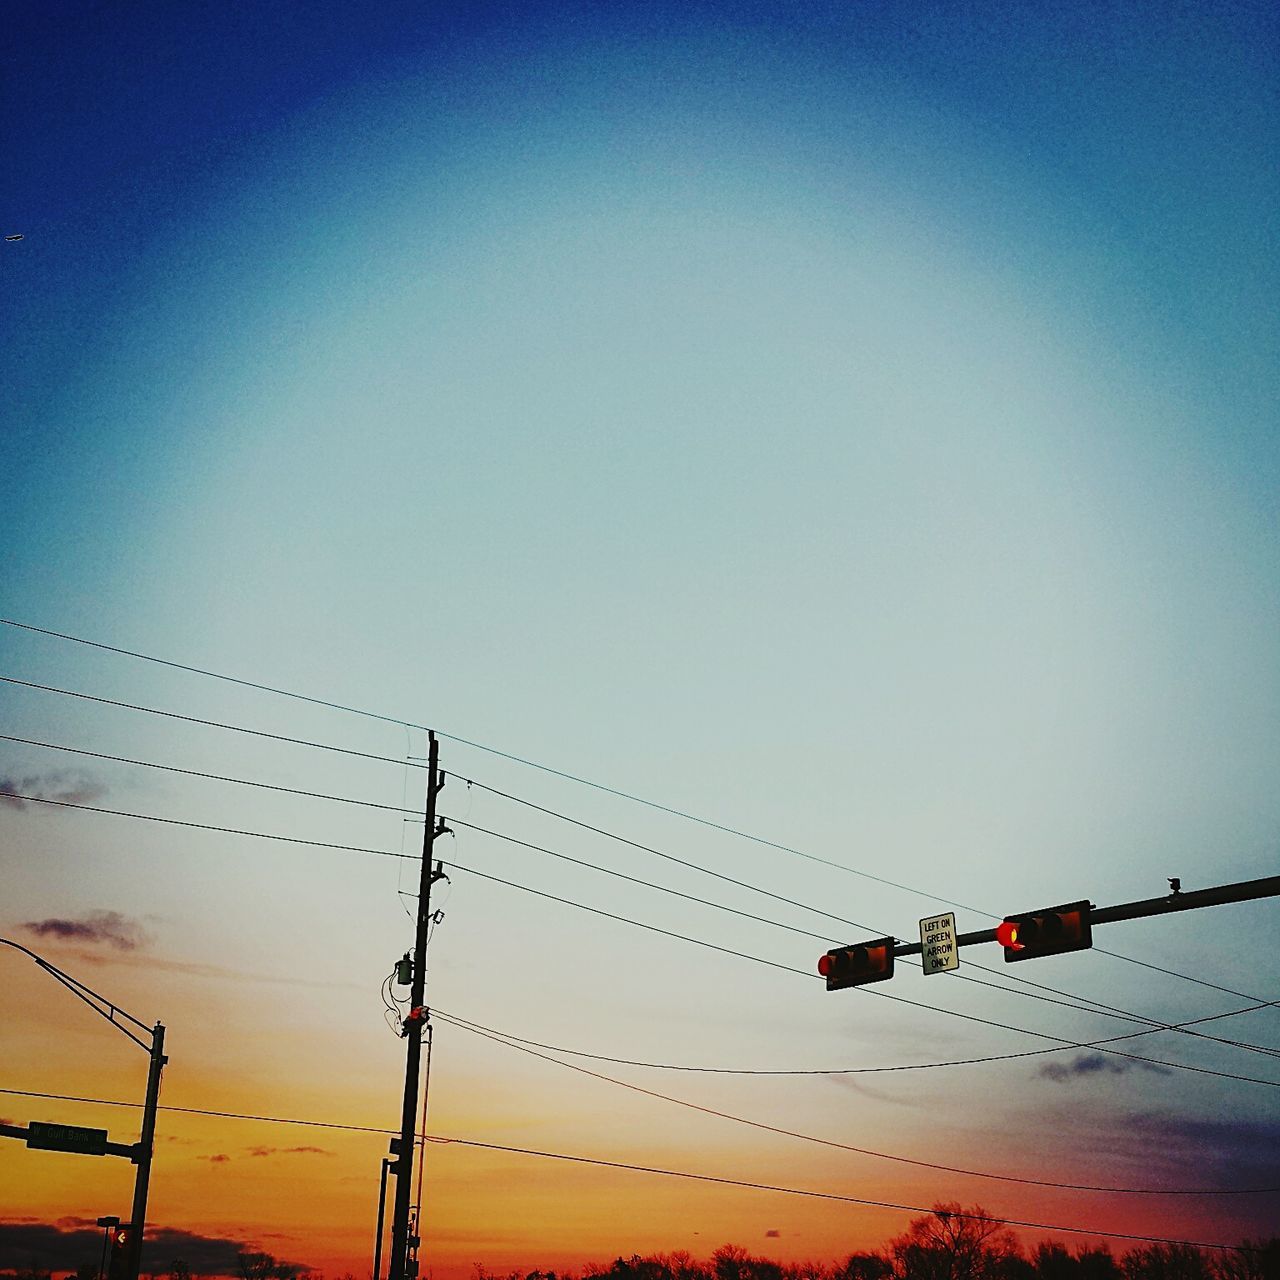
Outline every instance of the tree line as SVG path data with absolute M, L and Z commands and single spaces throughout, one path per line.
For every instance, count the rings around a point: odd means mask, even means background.
M 1043 1241 L 1027 1252 L 1011 1231 L 979 1205 L 966 1208 L 955 1202 L 936 1204 L 929 1214 L 912 1220 L 906 1231 L 879 1250 L 851 1253 L 838 1262 L 781 1263 L 732 1244 L 723 1245 L 704 1261 L 682 1251 L 620 1257 L 607 1264 L 588 1263 L 579 1274 L 546 1270 L 491 1272 L 480 1263 L 474 1265 L 474 1280 L 1280 1280 L 1280 1236 L 1244 1242 L 1235 1250 L 1202 1249 L 1185 1243 L 1141 1243 L 1118 1255 L 1105 1247 L 1085 1245 L 1072 1250 L 1058 1241 Z M 239 1254 L 233 1280 L 323 1280 L 321 1274 L 256 1251 Z M 163 1271 L 149 1272 L 146 1280 L 194 1280 L 197 1274 L 180 1258 Z M 50 1271 L 33 1269 L 0 1272 L 0 1280 L 56 1280 Z M 98 1280 L 96 1265 L 65 1274 L 64 1280 Z M 428 1261 L 423 1280 L 432 1280 Z M 356 1280 L 349 1272 L 338 1280 Z

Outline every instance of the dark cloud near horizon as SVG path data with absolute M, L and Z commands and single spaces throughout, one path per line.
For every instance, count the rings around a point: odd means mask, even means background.
M 1080 1054 L 1067 1063 L 1053 1062 L 1041 1065 L 1035 1074 L 1039 1077 L 1061 1083 L 1077 1078 L 1095 1076 L 1102 1074 L 1122 1075 L 1136 1069 L 1162 1075 L 1169 1075 L 1172 1069 L 1155 1064 L 1100 1054 Z
M 101 1257 L 103 1232 L 95 1225 L 62 1227 L 25 1219 L 0 1220 L 0 1256 L 8 1266 L 41 1270 L 74 1270 L 82 1265 L 90 1265 L 96 1270 Z M 207 1236 L 173 1227 L 151 1227 L 143 1243 L 143 1270 L 151 1272 L 165 1272 L 176 1259 L 183 1259 L 195 1276 L 223 1276 L 236 1274 L 238 1254 L 258 1251 L 254 1242 L 225 1237 Z M 62 1223 L 88 1221 L 80 1219 L 62 1219 Z
M 115 911 L 98 910 L 90 912 L 78 919 L 52 918 L 41 921 L 28 921 L 21 928 L 39 937 L 49 937 L 85 943 L 107 945 L 119 951 L 133 951 L 146 944 L 150 939 L 139 923 Z
M 777 1229 L 768 1229 L 765 1233 L 765 1238 L 780 1238 L 781 1232 Z
M 1280 1121 L 1190 1117 L 1150 1112 L 1130 1112 L 1108 1117 L 1094 1136 L 1094 1149 L 1100 1156 L 1117 1155 L 1139 1162 L 1147 1185 L 1166 1185 L 1171 1189 L 1193 1185 L 1235 1194 L 1260 1188 L 1280 1188 Z M 1280 1191 L 1270 1190 L 1243 1198 L 1232 1206 L 1258 1215 L 1260 1221 L 1280 1222 Z
M 26 809 L 30 802 L 22 797 L 60 801 L 71 804 L 89 803 L 102 798 L 107 792 L 106 786 L 86 773 L 75 771 L 54 771 L 41 774 L 8 775 L 0 776 L 0 804 L 19 809 Z

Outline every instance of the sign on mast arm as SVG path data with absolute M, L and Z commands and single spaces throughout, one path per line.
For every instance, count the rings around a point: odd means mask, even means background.
M 959 969 L 959 960 L 954 911 L 925 918 L 919 921 L 923 973 L 927 975 Z

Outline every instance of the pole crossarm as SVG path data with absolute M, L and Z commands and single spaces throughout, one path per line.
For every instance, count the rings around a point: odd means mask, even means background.
M 1164 896 L 1101 908 L 1091 907 L 1089 917 L 1092 925 L 1111 923 L 1280 895 L 1280 875 L 1190 891 L 1175 890 Z M 961 934 L 956 938 L 956 947 L 996 941 L 996 930 L 992 928 Z M 918 942 L 897 944 L 894 948 L 895 957 L 922 953 L 922 943 Z
M 79 980 L 73 977 L 27 947 L 11 939 L 0 937 L 0 943 L 11 947 L 30 957 L 36 964 L 129 1038 L 149 1053 L 153 1047 L 151 1042 L 145 1041 L 118 1018 L 125 1019 L 146 1034 L 153 1037 L 152 1028 Z

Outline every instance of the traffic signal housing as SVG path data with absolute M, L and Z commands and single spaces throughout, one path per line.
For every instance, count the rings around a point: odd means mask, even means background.
M 826 980 L 827 991 L 891 979 L 894 971 L 894 939 L 889 937 L 880 940 L 833 949 L 819 959 L 818 971 Z
M 132 1237 L 132 1228 L 126 1224 L 117 1227 L 111 1240 L 109 1262 L 107 1272 L 107 1280 L 128 1280 L 130 1268 L 129 1263 L 130 1248 Z
M 1002 944 L 1006 963 L 1092 948 L 1090 901 L 1084 901 L 1038 910 L 1008 917 L 996 928 L 996 940 Z

